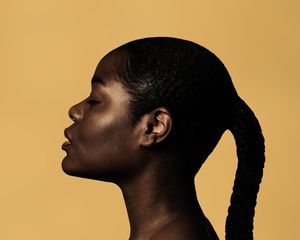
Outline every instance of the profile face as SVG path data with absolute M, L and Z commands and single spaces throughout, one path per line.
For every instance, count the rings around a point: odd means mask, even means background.
M 128 109 L 130 97 L 123 86 L 115 77 L 116 63 L 120 58 L 117 53 L 109 54 L 102 59 L 96 69 L 92 82 L 92 89 L 89 97 L 77 104 L 71 107 L 69 111 L 70 118 L 75 122 L 65 130 L 65 135 L 70 141 L 63 144 L 62 148 L 66 151 L 67 155 L 63 160 L 62 165 L 63 171 L 70 175 L 101 180 L 108 181 L 114 181 L 114 179 L 124 176 L 134 168 L 134 159 L 133 154 L 135 146 L 134 140 L 133 129 L 129 124 Z

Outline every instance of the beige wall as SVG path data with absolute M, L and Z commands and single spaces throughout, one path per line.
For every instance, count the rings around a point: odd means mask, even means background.
M 146 36 L 172 36 L 189 39 L 205 46 L 217 54 L 227 66 L 239 93 L 253 109 L 262 124 L 266 140 L 267 159 L 263 183 L 260 191 L 256 210 L 254 235 L 256 239 L 267 240 L 296 239 L 299 234 L 299 172 L 300 164 L 299 149 L 300 145 L 299 130 L 300 119 L 299 92 L 300 81 L 299 50 L 299 0 L 248 1 L 154 0 L 150 1 L 136 0 L 119 1 L 87 0 L 51 0 L 46 1 L 30 0 L 0 0 L 0 25 L 1 29 L 0 46 L 0 100 L 1 123 L 0 180 L 0 239 L 11 240 L 41 240 L 128 239 L 129 225 L 120 189 L 112 184 L 70 177 L 62 173 L 60 164 L 65 154 L 60 148 L 64 139 L 62 130 L 71 123 L 67 116 L 67 110 L 71 105 L 89 94 L 90 80 L 97 62 L 106 52 L 127 41 Z M 196 178 L 198 195 L 203 208 L 221 238 L 224 239 L 224 225 L 236 167 L 235 145 L 231 135 L 227 132 Z

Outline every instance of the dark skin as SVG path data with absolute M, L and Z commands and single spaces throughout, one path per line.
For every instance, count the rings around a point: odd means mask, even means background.
M 175 145 L 167 144 L 160 148 L 158 147 L 167 139 L 172 128 L 172 117 L 167 108 L 161 107 L 154 109 L 143 116 L 139 122 L 134 125 L 130 122 L 128 111 L 130 96 L 122 85 L 116 78 L 115 71 L 121 64 L 125 53 L 119 52 L 111 52 L 102 59 L 97 67 L 92 82 L 92 90 L 90 96 L 72 107 L 69 112 L 69 116 L 74 122 L 65 132 L 66 137 L 71 141 L 64 143 L 63 148 L 67 154 L 62 163 L 62 167 L 65 173 L 75 176 L 112 182 L 118 185 L 122 191 L 127 209 L 131 229 L 129 240 L 164 240 L 168 239 L 179 240 L 185 239 L 194 240 L 218 239 L 212 227 L 202 211 L 197 199 L 194 182 L 194 174 L 189 172 L 185 163 L 186 157 Z

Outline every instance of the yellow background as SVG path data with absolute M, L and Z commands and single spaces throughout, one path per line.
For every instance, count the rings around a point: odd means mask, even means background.
M 0 0 L 0 25 L 1 29 L 0 46 L 0 111 L 1 117 L 0 164 L 0 240 L 42 240 L 129 239 L 129 226 L 126 210 L 120 190 L 113 184 L 71 177 L 62 172 L 60 164 L 65 154 L 60 148 L 64 140 L 63 129 L 71 124 L 67 114 L 69 107 L 89 94 L 91 77 L 100 58 L 110 50 L 130 40 L 148 36 L 171 36 L 189 39 L 205 46 L 219 56 L 228 68 L 239 94 L 252 108 L 261 122 L 266 140 L 266 167 L 256 209 L 254 234 L 255 239 L 266 240 L 299 239 L 299 189 L 300 147 L 299 128 L 300 120 L 299 93 L 300 67 L 299 0 L 210 1 L 192 0 L 154 0 L 150 1 L 136 0 L 117 1 L 89 0 L 26 0 Z M 220 236 L 224 240 L 224 227 L 236 166 L 235 145 L 231 134 L 227 132 L 196 178 L 198 196 L 204 211 Z

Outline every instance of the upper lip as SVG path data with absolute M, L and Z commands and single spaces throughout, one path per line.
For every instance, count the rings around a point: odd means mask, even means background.
M 64 135 L 69 141 L 70 142 L 71 142 L 71 138 L 67 129 L 64 130 Z

